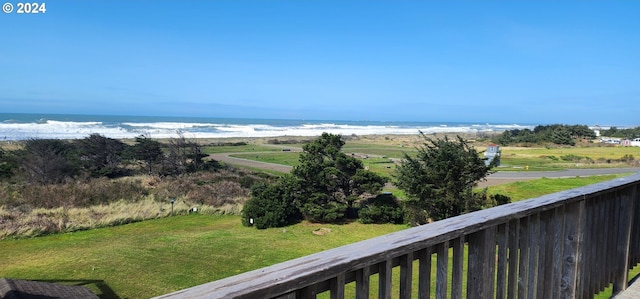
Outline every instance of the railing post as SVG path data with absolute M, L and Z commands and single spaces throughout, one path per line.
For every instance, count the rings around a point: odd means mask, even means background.
M 339 274 L 339 275 L 331 280 L 330 294 L 330 298 L 333 299 L 344 299 L 345 276 L 344 274 L 343 274 Z
M 561 298 L 577 298 L 577 288 L 579 284 L 579 277 L 581 260 L 580 255 L 581 247 L 583 244 L 583 239 L 585 220 L 585 200 L 568 205 L 565 210 L 564 233 L 563 262 L 562 276 L 560 286 Z
M 495 267 L 496 257 L 496 227 L 490 227 L 469 235 L 468 246 L 468 261 L 467 298 L 476 298 L 480 299 L 485 298 L 494 298 L 494 292 Z
M 400 258 L 400 299 L 411 299 L 412 294 L 413 260 L 413 253 L 408 253 Z
M 437 245 L 437 254 L 436 287 L 436 299 L 447 299 L 447 290 L 448 280 L 447 282 L 448 274 L 448 258 L 449 240 Z
M 369 299 L 370 277 L 370 270 L 369 266 L 366 266 L 356 272 L 356 299 Z
M 378 298 L 385 299 L 391 299 L 392 281 L 392 260 L 387 260 L 379 264 L 379 293 Z
M 627 288 L 628 278 L 628 268 L 632 225 L 633 223 L 633 217 L 635 192 L 636 188 L 633 186 L 621 192 L 620 196 L 618 239 L 616 246 L 615 276 L 613 283 L 613 291 L 612 295 L 615 295 Z
M 429 247 L 418 251 L 419 264 L 418 287 L 418 299 L 426 299 L 431 298 L 431 271 L 432 251 L 433 253 L 432 247 Z

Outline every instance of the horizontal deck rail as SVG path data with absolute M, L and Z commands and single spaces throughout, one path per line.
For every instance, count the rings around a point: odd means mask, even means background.
M 640 172 L 630 176 L 458 216 L 318 253 L 172 293 L 156 298 L 316 298 L 316 294 L 325 293 L 328 298 L 344 298 L 346 289 L 357 298 L 369 298 L 376 291 L 379 298 L 590 298 L 612 283 L 614 293 L 624 290 L 627 285 L 629 269 L 640 262 Z

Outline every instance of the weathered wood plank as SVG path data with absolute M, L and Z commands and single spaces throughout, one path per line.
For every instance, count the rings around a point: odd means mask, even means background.
M 411 299 L 412 294 L 413 272 L 413 253 L 408 253 L 400 258 L 400 299 Z
M 506 223 L 498 226 L 497 231 L 498 260 L 497 270 L 496 287 L 496 299 L 505 299 L 507 292 L 507 270 L 508 254 L 507 256 L 508 249 L 507 245 L 508 243 L 509 227 Z
M 568 205 L 565 211 L 564 247 L 563 258 L 563 266 L 561 282 L 561 298 L 576 298 L 576 293 L 577 289 L 580 269 L 579 270 L 581 240 L 584 226 L 584 217 L 585 203 L 584 200 L 579 202 Z
M 419 263 L 418 291 L 418 299 L 429 299 L 431 296 L 431 267 L 432 255 L 433 251 L 432 246 L 424 249 L 417 252 Z
M 496 256 L 496 228 L 494 227 L 469 235 L 468 248 L 468 259 L 467 298 L 490 298 L 494 297 L 495 268 Z
M 552 289 L 552 294 L 549 298 L 561 298 L 560 295 L 562 275 L 562 270 L 564 246 L 564 237 L 565 217 L 564 219 L 565 207 L 563 206 L 555 209 L 554 216 L 553 227 L 554 225 L 553 240 L 553 275 L 551 287 Z
M 370 267 L 364 267 L 356 272 L 356 299 L 369 299 L 370 287 L 370 278 L 371 274 L 370 271 Z
M 520 220 L 516 219 L 509 222 L 509 261 L 508 284 L 508 288 L 507 292 L 508 298 L 515 299 L 517 294 L 518 280 L 518 275 L 519 237 L 520 228 L 519 225 L 519 221 Z
M 345 275 L 343 274 L 338 275 L 338 276 L 331 280 L 330 285 L 330 298 L 333 299 L 344 299 L 345 291 L 344 292 L 345 282 Z
M 635 204 L 634 209 L 632 231 L 632 240 L 630 250 L 630 259 L 629 268 L 632 268 L 640 262 L 640 184 L 636 185 L 634 193 L 635 195 L 633 200 Z
M 378 298 L 383 299 L 390 299 L 392 291 L 392 260 L 387 260 L 379 264 L 379 291 Z
M 586 235 L 585 233 L 586 254 L 583 254 L 584 258 L 590 260 L 589 269 L 585 269 L 585 272 L 590 274 L 586 276 L 587 281 L 585 281 L 586 289 L 585 294 L 592 294 L 589 296 L 592 296 L 600 291 L 601 285 L 604 284 L 604 277 L 603 270 L 604 266 L 602 257 L 605 253 L 602 242 L 604 234 L 603 219 L 600 217 L 604 214 L 601 214 L 604 207 L 604 198 L 601 196 L 597 196 L 587 201 L 587 221 L 588 229 Z
M 540 214 L 536 214 L 529 217 L 529 256 L 528 260 L 529 264 L 528 271 L 527 294 L 527 298 L 538 298 L 536 294 L 538 289 L 537 285 L 538 273 L 538 262 L 540 247 L 538 240 L 539 236 L 540 220 Z
M 619 220 L 619 199 L 616 195 L 617 191 L 613 192 L 613 196 L 608 200 L 611 206 L 611 209 L 608 217 L 611 224 L 611 228 L 608 233 L 610 237 L 609 247 L 607 257 L 608 255 L 607 269 L 606 273 L 608 274 L 607 279 L 608 282 L 613 282 L 614 278 L 614 267 L 611 266 L 615 264 L 616 245 L 618 241 Z
M 551 281 L 553 266 L 551 262 L 553 253 L 553 247 L 549 245 L 552 240 L 553 236 L 551 228 L 552 224 L 552 215 L 555 210 L 547 211 L 540 214 L 540 219 L 538 241 L 539 245 L 538 268 L 538 275 L 536 289 L 537 287 L 536 294 L 541 298 L 551 298 L 550 294 L 544 294 L 551 287 L 546 283 Z
M 464 250 L 465 238 L 466 237 L 462 236 L 453 240 L 452 239 L 453 247 L 452 275 L 452 282 L 451 299 L 462 299 L 463 281 Z
M 496 254 L 496 240 L 497 228 L 496 226 L 490 227 L 485 230 L 487 234 L 486 239 L 485 246 L 484 250 L 486 259 L 487 267 L 485 267 L 485 274 L 487 278 L 484 284 L 484 293 L 488 296 L 485 298 L 493 298 L 495 294 L 494 289 L 495 285 L 496 271 L 496 261 L 497 263 Z
M 436 246 L 437 261 L 436 288 L 436 299 L 447 299 L 448 271 L 448 255 L 449 243 L 450 242 L 446 241 Z
M 529 257 L 530 248 L 529 243 L 529 221 L 528 217 L 520 219 L 520 234 L 519 245 L 520 253 L 519 257 L 518 282 L 518 298 L 526 298 L 528 291 Z
M 554 210 L 547 211 L 541 214 L 541 228 L 540 241 L 544 244 L 540 244 L 542 248 L 540 252 L 541 263 L 539 263 L 540 271 L 540 275 L 537 294 L 542 298 L 553 298 L 553 280 L 554 258 L 554 247 L 553 242 L 555 242 L 554 236 L 556 227 L 555 222 L 557 209 L 552 209 Z
M 634 203 L 633 198 L 635 198 L 635 188 L 629 188 L 628 190 L 620 191 L 620 207 L 619 222 L 618 241 L 616 249 L 616 255 L 617 259 L 615 264 L 616 274 L 613 283 L 613 295 L 614 295 L 626 289 L 628 280 L 628 273 L 627 269 L 629 262 L 629 258 L 631 235 L 631 227 L 633 223 L 633 212 L 635 203 Z

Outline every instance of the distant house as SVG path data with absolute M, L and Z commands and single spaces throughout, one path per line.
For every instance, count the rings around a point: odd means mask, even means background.
M 501 153 L 498 145 L 494 144 L 488 144 L 487 149 L 484 154 L 485 158 L 487 158 L 485 161 L 485 165 L 489 165 L 494 159 L 497 159 L 496 164 L 497 166 L 500 165 L 500 157 Z
M 0 280 L 0 298 L 9 299 L 30 299 L 53 298 L 78 299 L 99 299 L 99 297 L 86 287 L 82 286 L 65 285 L 47 282 L 22 280 L 17 280 L 2 278 Z
M 594 133 L 596 137 L 600 137 L 601 131 L 601 127 L 599 125 L 595 125 L 593 128 Z

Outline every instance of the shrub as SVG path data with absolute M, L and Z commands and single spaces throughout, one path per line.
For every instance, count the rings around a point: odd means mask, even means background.
M 302 215 L 294 203 L 294 198 L 288 194 L 286 186 L 282 184 L 276 184 L 270 185 L 261 183 L 255 185 L 252 190 L 252 198 L 247 201 L 242 211 L 242 221 L 243 225 L 248 226 L 254 225 L 259 229 L 263 229 L 271 227 L 281 227 L 297 223 L 302 219 Z
M 364 201 L 360 205 L 361 207 L 358 213 L 360 222 L 367 224 L 374 224 L 372 223 L 381 224 L 387 223 L 400 224 L 404 222 L 404 211 L 397 201 L 396 197 L 390 194 L 382 194 Z
M 495 195 L 491 195 L 490 198 L 492 201 L 496 203 L 496 205 L 500 205 L 507 204 L 511 202 L 511 197 L 501 194 L 493 194 Z

